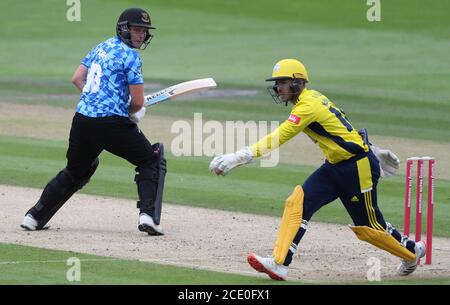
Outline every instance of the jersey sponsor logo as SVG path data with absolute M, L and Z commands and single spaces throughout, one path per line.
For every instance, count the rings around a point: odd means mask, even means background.
M 300 123 L 301 119 L 301 118 L 293 114 L 291 114 L 288 119 L 288 121 L 289 121 L 297 125 Z
M 107 54 L 103 49 L 99 48 L 96 52 L 96 53 L 100 58 L 104 59 L 107 55 Z

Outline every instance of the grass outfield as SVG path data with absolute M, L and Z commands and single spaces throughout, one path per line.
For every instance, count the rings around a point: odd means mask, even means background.
M 43 249 L 7 244 L 0 244 L 0 265 L 1 271 L 0 284 L 69 284 L 73 283 L 88 284 L 130 284 L 183 285 L 203 285 L 207 284 L 216 285 L 223 285 L 231 283 L 239 285 L 256 284 L 280 284 L 269 279 L 225 273 L 178 267 L 128 260 L 123 260 L 77 253 Z M 67 258 L 75 257 L 80 260 L 81 270 L 81 278 L 79 282 L 68 281 L 66 275 L 71 265 L 67 266 Z M 300 282 L 292 281 L 293 285 Z
M 84 284 L 142 284 L 165 285 L 268 285 L 290 284 L 292 285 L 311 284 L 312 282 L 293 281 L 281 282 L 271 280 L 267 278 L 208 271 L 196 269 L 162 265 L 132 260 L 124 260 L 78 253 L 43 249 L 38 248 L 0 243 L 0 266 L 1 270 L 0 285 L 11 284 Z M 359 281 L 329 282 L 320 282 L 320 284 L 414 284 L 441 285 L 450 283 L 450 278 L 437 278 L 423 279 L 406 278 L 398 280 L 385 280 L 378 282 Z M 80 281 L 68 281 L 67 274 L 72 265 L 68 265 L 67 260 L 74 257 L 80 259 Z
M 277 60 L 287 57 L 298 57 L 306 63 L 311 79 L 310 86 L 323 92 L 345 110 L 356 127 L 367 127 L 372 134 L 450 141 L 450 117 L 441 114 L 450 112 L 450 88 L 447 81 L 450 76 L 450 63 L 447 58 L 450 52 L 448 11 L 450 3 L 444 0 L 427 3 L 427 9 L 422 9 L 423 1 L 390 1 L 382 4 L 382 22 L 367 22 L 366 17 L 367 6 L 364 1 L 356 0 L 341 1 L 329 0 L 317 2 L 280 0 L 275 4 L 272 0 L 246 1 L 178 1 L 154 0 L 150 5 L 145 1 L 133 1 L 133 5 L 147 7 L 157 28 L 154 39 L 148 49 L 142 52 L 146 82 L 156 81 L 167 85 L 194 78 L 213 76 L 221 88 L 241 88 L 259 91 L 255 97 L 222 98 L 191 103 L 170 103 L 158 106 L 154 110 L 163 115 L 191 118 L 194 111 L 202 111 L 205 119 L 234 120 L 261 120 L 284 119 L 287 113 L 285 107 L 275 107 L 265 90 L 265 80 Z M 114 34 L 114 25 L 119 13 L 131 3 L 122 1 L 91 0 L 83 2 L 80 22 L 67 22 L 65 18 L 67 7 L 64 1 L 51 0 L 23 1 L 4 0 L 0 5 L 0 25 L 8 42 L 0 45 L 0 84 L 1 100 L 14 102 L 63 104 L 73 108 L 77 98 L 77 92 L 69 82 L 72 73 L 86 53 L 99 42 Z M 10 18 L 21 15 L 23 11 L 34 12 L 26 18 Z
M 313 167 L 282 165 L 272 168 L 261 168 L 256 164 L 237 169 L 226 178 L 213 176 L 207 169 L 211 158 L 175 157 L 168 155 L 168 173 L 166 177 L 164 201 L 168 202 L 201 207 L 275 216 L 279 217 L 282 213 L 285 199 L 292 191 L 293 185 L 302 183 L 314 169 Z M 54 141 L 5 137 L 0 137 L 0 167 L 2 171 L 0 178 L 1 184 L 20 185 L 42 188 L 65 164 L 66 143 L 62 141 Z M 100 166 L 92 180 L 81 192 L 90 194 L 137 199 L 136 187 L 134 181 L 134 168 L 125 161 L 108 153 L 104 152 L 101 156 Z M 404 177 L 398 176 L 380 182 L 379 187 L 379 201 L 381 209 L 386 219 L 400 227 L 403 223 Z M 435 180 L 435 235 L 450 237 L 448 229 L 450 225 L 450 180 Z M 320 209 L 314 216 L 313 220 L 344 224 L 350 224 L 351 220 L 339 200 Z

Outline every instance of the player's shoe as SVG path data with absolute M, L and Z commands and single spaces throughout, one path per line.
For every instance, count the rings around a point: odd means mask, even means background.
M 288 267 L 276 263 L 273 257 L 262 257 L 252 253 L 248 255 L 247 260 L 251 267 L 259 272 L 263 272 L 267 274 L 271 279 L 276 280 L 285 281 L 287 276 Z
M 31 214 L 26 214 L 26 215 L 23 220 L 21 225 L 20 226 L 24 229 L 28 231 L 45 230 L 49 228 L 49 226 L 40 227 L 39 228 L 38 223 Z
M 418 263 L 419 260 L 425 256 L 426 252 L 426 244 L 422 241 L 420 241 L 415 243 L 415 247 L 414 248 L 416 256 L 417 257 L 413 260 L 407 261 L 409 260 L 402 260 L 398 267 L 397 268 L 397 272 L 399 275 L 406 276 L 412 273 L 416 270 Z
M 143 232 L 147 232 L 150 235 L 164 235 L 161 225 L 156 225 L 152 217 L 145 213 L 140 213 L 139 218 L 138 229 Z

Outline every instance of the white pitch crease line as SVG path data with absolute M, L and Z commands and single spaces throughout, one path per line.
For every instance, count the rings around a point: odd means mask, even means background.
M 0 265 L 17 264 L 24 264 L 43 263 L 65 263 L 67 262 L 69 258 L 65 260 L 44 260 L 24 261 L 0 261 Z M 121 259 L 80 259 L 80 262 L 86 262 L 105 261 L 116 261 Z M 72 256 L 75 257 L 77 256 Z
M 231 270 L 220 270 L 216 268 L 208 266 L 201 266 L 199 262 L 199 264 L 196 264 L 181 262 L 185 259 L 139 259 L 140 262 L 157 263 L 162 263 L 170 265 L 175 265 L 179 267 L 190 268 L 199 270 L 210 271 L 225 273 L 234 274 L 242 274 L 255 276 L 253 275 L 258 274 L 253 271 Z
M 219 271 L 209 266 L 201 266 L 200 264 L 190 263 L 183 262 L 184 259 L 139 259 L 130 261 L 135 261 L 147 263 L 156 263 L 170 265 L 176 265 L 180 267 L 205 270 L 210 271 Z M 67 259 L 63 260 L 42 260 L 20 261 L 0 261 L 0 265 L 28 264 L 51 263 L 67 263 Z M 92 262 L 115 261 L 119 261 L 123 259 L 116 258 L 118 259 L 111 258 L 113 259 L 80 259 L 80 262 Z M 236 271 L 228 270 L 221 270 L 218 272 L 232 273 L 236 273 Z M 254 275 L 254 272 L 239 271 L 239 273 L 244 274 Z

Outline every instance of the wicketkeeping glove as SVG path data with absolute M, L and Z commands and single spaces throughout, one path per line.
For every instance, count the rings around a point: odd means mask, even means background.
M 238 166 L 249 163 L 253 160 L 253 155 L 249 147 L 244 147 L 244 148 L 234 153 L 227 154 L 218 156 L 214 158 L 211 162 L 209 166 L 209 170 L 213 173 L 224 176 L 232 169 Z
M 370 147 L 378 159 L 380 163 L 381 173 L 381 177 L 383 178 L 393 176 L 399 168 L 400 166 L 400 161 L 398 157 L 391 151 L 386 149 L 382 149 L 378 147 L 371 145 Z

